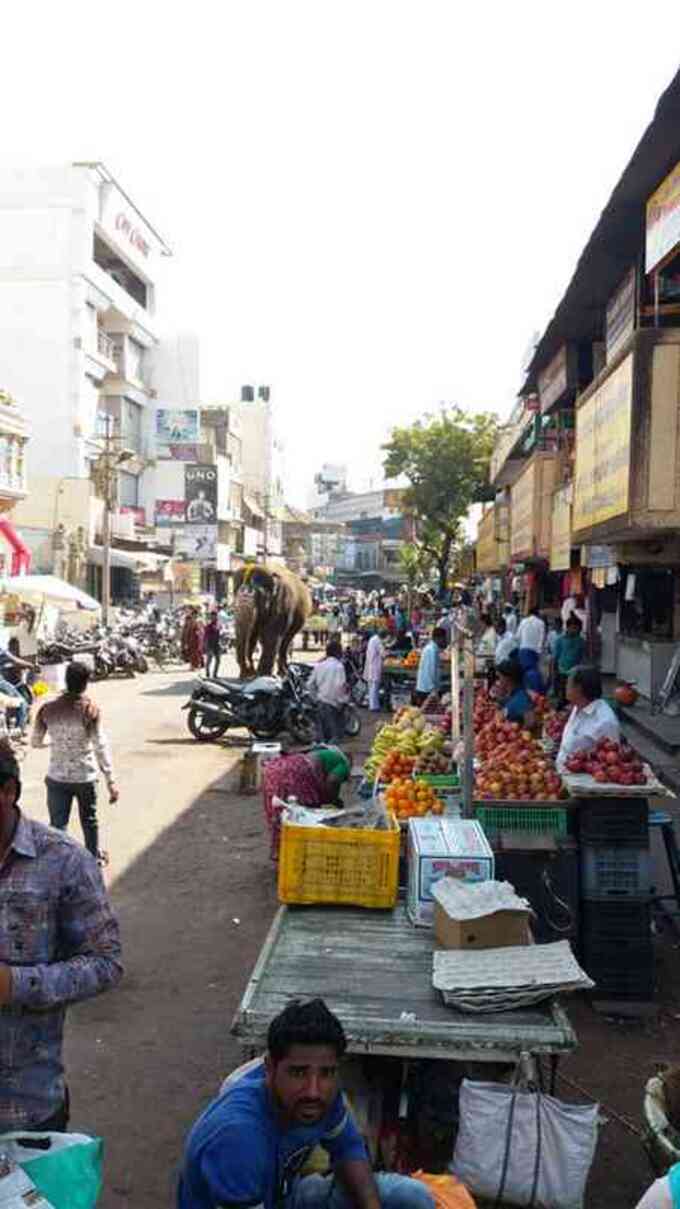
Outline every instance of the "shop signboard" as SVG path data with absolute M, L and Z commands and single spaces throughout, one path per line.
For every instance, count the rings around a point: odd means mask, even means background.
M 185 480 L 186 524 L 214 524 L 217 520 L 218 488 L 218 471 L 216 465 L 206 464 L 186 464 L 184 473 Z
M 646 214 L 645 269 L 648 274 L 661 263 L 680 243 L 680 163 L 678 163 L 647 202 Z
M 156 454 L 158 458 L 174 458 L 178 456 L 177 451 L 190 447 L 195 451 L 200 439 L 200 411 L 195 408 L 176 409 L 160 407 L 156 412 L 155 426 Z
M 555 356 L 544 370 L 538 375 L 538 388 L 540 403 L 540 410 L 544 413 L 549 410 L 558 399 L 567 391 L 569 384 L 569 377 L 568 352 L 567 345 L 563 344 Z
M 182 594 L 191 595 L 200 593 L 201 579 L 200 564 L 192 562 L 173 562 L 173 574 L 175 591 Z
M 573 532 L 577 532 L 603 523 L 626 512 L 628 508 L 630 469 L 630 443 L 633 383 L 633 357 L 632 352 L 589 398 L 578 408 L 576 416 L 576 461 L 574 481 Z
M 609 301 L 606 308 L 605 333 L 606 361 L 610 362 L 619 350 L 623 347 L 634 331 L 635 320 L 636 272 L 634 266 L 629 271 Z
M 499 569 L 498 553 L 498 543 L 496 539 L 495 511 L 493 507 L 486 510 L 480 520 L 477 533 L 476 550 L 477 570 L 485 573 Z
M 186 524 L 175 531 L 174 542 L 174 551 L 177 556 L 187 561 L 207 562 L 215 560 L 218 534 L 218 525 L 196 524 Z
M 155 502 L 155 525 L 158 527 L 170 527 L 185 521 L 185 500 L 169 499 L 157 499 Z
M 612 567 L 617 565 L 616 553 L 613 547 L 602 545 L 588 545 L 581 548 L 581 564 L 589 569 L 606 568 Z
M 553 500 L 550 554 L 550 571 L 564 571 L 570 569 L 571 555 L 571 531 L 573 488 L 573 484 L 568 484 L 554 493 Z
M 153 262 L 158 249 L 158 238 L 125 196 L 113 182 L 106 182 L 101 187 L 99 221 L 102 227 L 126 260 L 141 271 L 145 277 L 153 270 Z
M 532 555 L 534 551 L 534 505 L 536 481 L 536 463 L 532 462 L 524 471 L 511 490 L 511 554 L 513 558 Z
M 130 515 L 133 517 L 135 525 L 142 527 L 146 525 L 146 513 L 144 508 L 134 506 L 122 505 L 119 508 L 119 512 L 124 515 Z

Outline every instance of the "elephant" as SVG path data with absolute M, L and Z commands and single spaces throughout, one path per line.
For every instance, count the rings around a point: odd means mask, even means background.
M 261 648 L 258 675 L 272 675 L 276 663 L 279 674 L 285 675 L 288 651 L 295 636 L 302 628 L 312 609 L 311 596 L 305 584 L 296 574 L 284 567 L 254 564 L 239 572 L 235 578 L 236 597 L 235 612 L 237 655 L 241 677 L 246 678 L 254 673 L 254 653 L 258 642 Z

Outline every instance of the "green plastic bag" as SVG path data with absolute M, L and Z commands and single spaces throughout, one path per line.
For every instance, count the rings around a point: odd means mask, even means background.
M 35 1184 L 37 1188 L 54 1209 L 95 1209 L 102 1185 L 103 1143 L 101 1139 L 74 1133 L 16 1133 L 0 1135 L 0 1148 L 19 1164 Z M 49 1142 L 49 1147 L 37 1146 L 38 1142 Z

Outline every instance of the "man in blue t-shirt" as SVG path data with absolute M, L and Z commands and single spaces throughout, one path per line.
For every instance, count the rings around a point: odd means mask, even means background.
M 219 1097 L 208 1107 L 189 1133 L 178 1193 L 178 1209 L 381 1209 L 435 1209 L 433 1200 L 425 1184 L 396 1175 L 373 1175 L 366 1150 L 339 1086 L 339 1063 L 347 1045 L 342 1025 L 320 999 L 305 1003 L 294 1001 L 270 1024 L 267 1055 L 239 1069 L 227 1080 Z M 333 1177 L 310 1176 L 301 1179 L 298 1175 L 315 1146 L 320 1145 L 330 1154 Z

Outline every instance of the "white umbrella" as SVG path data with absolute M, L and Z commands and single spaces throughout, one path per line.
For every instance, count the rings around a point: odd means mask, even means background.
M 4 578 L 1 583 L 4 590 L 20 597 L 42 597 L 59 604 L 91 611 L 101 609 L 101 603 L 80 589 L 55 576 L 49 575 L 23 575 Z

